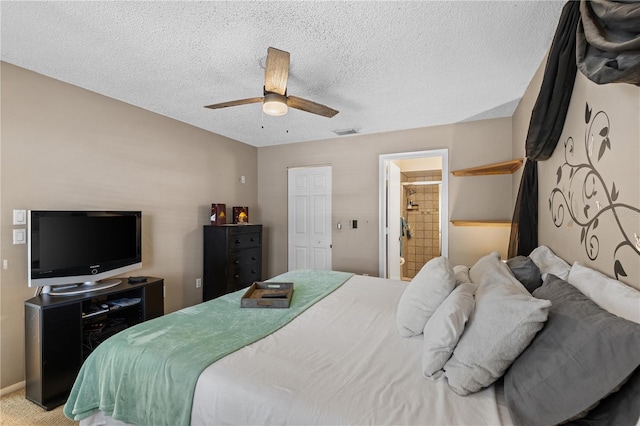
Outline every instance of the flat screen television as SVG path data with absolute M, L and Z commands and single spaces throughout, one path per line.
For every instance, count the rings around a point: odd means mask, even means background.
M 110 278 L 142 267 L 141 238 L 141 211 L 56 211 L 30 210 L 28 217 L 28 283 L 30 287 L 45 286 L 44 292 L 54 295 L 72 295 L 111 287 L 119 284 L 122 280 Z

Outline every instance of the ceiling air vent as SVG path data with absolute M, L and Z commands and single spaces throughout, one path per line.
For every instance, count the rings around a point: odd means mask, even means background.
M 339 136 L 341 136 L 357 134 L 359 132 L 355 129 L 345 129 L 341 130 L 335 130 L 332 132 Z

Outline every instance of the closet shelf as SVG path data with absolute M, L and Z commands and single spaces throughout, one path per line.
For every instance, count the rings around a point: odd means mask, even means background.
M 496 163 L 480 166 L 452 171 L 453 176 L 464 176 L 496 175 L 505 174 L 511 174 L 518 170 L 522 166 L 524 159 L 522 158 L 508 161 Z
M 485 227 L 511 227 L 511 220 L 451 220 L 450 222 L 455 226 L 464 226 Z

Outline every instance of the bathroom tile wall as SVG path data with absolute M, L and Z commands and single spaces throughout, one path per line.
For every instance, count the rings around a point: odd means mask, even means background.
M 403 185 L 404 202 L 402 215 L 407 219 L 410 230 L 411 238 L 408 237 L 408 232 L 404 232 L 403 243 L 403 254 L 405 258 L 405 263 L 402 270 L 403 278 L 410 279 L 430 260 L 440 255 L 439 203 L 439 185 Z M 404 182 L 439 181 L 442 179 L 441 171 L 434 171 L 414 172 L 405 174 L 400 181 Z

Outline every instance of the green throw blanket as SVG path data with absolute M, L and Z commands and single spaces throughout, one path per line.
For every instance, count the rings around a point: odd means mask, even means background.
M 293 297 L 289 309 L 262 309 L 240 308 L 240 301 L 245 289 L 131 327 L 106 340 L 84 362 L 64 408 L 64 414 L 71 419 L 79 420 L 99 410 L 116 419 L 141 425 L 189 425 L 194 391 L 199 376 L 204 369 L 217 360 L 276 331 L 347 281 L 353 274 L 343 272 L 299 270 L 277 276 L 270 281 L 295 283 Z

